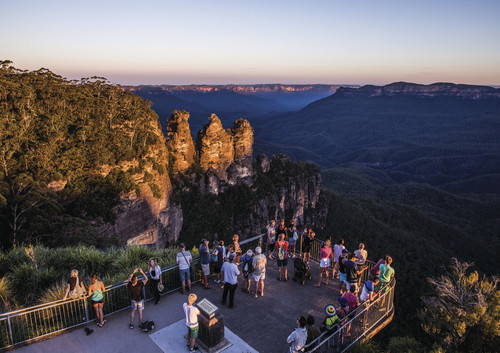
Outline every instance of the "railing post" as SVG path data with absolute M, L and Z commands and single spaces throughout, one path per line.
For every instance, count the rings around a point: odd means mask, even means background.
M 88 301 L 84 298 L 83 297 L 84 306 L 83 304 L 84 308 L 85 322 L 91 321 L 90 320 L 88 306 Z
M 13 347 L 14 345 L 14 336 L 13 338 L 11 323 L 10 316 L 9 317 L 8 315 L 7 320 L 9 335 L 10 343 Z

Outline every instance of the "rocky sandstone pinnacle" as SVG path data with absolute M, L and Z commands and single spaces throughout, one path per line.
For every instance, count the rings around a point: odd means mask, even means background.
M 246 158 L 244 157 L 252 156 L 253 152 L 253 144 L 254 142 L 253 129 L 248 121 L 244 119 L 239 119 L 235 121 L 233 126 L 231 130 L 233 138 L 234 150 L 234 160 L 240 160 Z
M 230 131 L 224 129 L 220 120 L 214 113 L 209 118 L 209 123 L 198 133 L 197 140 L 197 148 L 200 158 L 200 166 L 205 171 L 212 169 L 216 171 L 219 176 L 223 177 L 227 168 L 234 160 L 234 154 L 233 137 Z
M 171 153 L 174 157 L 174 161 L 172 167 L 175 173 L 179 172 L 183 172 L 189 168 L 194 163 L 195 153 L 195 146 L 192 138 L 188 121 L 189 117 L 189 113 L 182 111 L 176 111 L 178 110 L 172 112 L 171 116 L 167 121 L 167 145 Z

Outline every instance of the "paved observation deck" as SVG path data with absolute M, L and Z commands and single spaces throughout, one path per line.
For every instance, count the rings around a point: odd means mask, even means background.
M 292 281 L 293 273 L 293 261 L 288 261 L 289 281 L 278 281 L 276 260 L 268 260 L 265 283 L 264 296 L 256 298 L 251 294 L 241 292 L 241 281 L 235 293 L 235 307 L 231 309 L 221 305 L 222 291 L 221 285 L 210 279 L 211 289 L 206 290 L 198 284 L 193 286 L 192 292 L 198 295 L 198 300 L 206 298 L 218 306 L 225 320 L 225 326 L 258 352 L 267 353 L 286 352 L 289 346 L 286 342 L 287 337 L 296 328 L 296 319 L 302 315 L 311 315 L 315 317 L 318 327 L 325 317 L 324 308 L 326 304 L 337 304 L 339 282 L 330 280 L 328 287 L 324 284 L 319 288 L 313 286 L 318 277 L 318 264 L 311 261 L 313 280 L 306 280 L 304 287 L 298 282 Z M 153 333 L 184 319 L 182 304 L 187 301 L 187 296 L 178 291 L 163 296 L 159 304 L 154 306 L 153 301 L 146 302 L 144 313 L 144 320 L 153 320 L 156 326 L 154 331 L 146 334 L 137 328 L 129 329 L 129 310 L 107 316 L 105 325 L 100 329 L 93 322 L 84 326 L 94 329 L 94 333 L 86 337 L 83 326 L 45 340 L 18 347 L 15 350 L 21 353 L 34 353 L 49 352 L 56 353 L 79 352 L 92 353 L 96 351 L 113 353 L 118 352 L 163 352 L 149 336 Z M 181 334 L 179 340 L 185 341 Z M 136 314 L 136 324 L 138 319 Z

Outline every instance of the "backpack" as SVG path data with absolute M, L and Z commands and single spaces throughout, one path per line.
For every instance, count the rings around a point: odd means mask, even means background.
M 155 327 L 155 325 L 153 321 L 145 321 L 142 326 L 141 330 L 144 332 L 148 332 L 152 331 Z
M 252 264 L 253 258 L 246 255 L 243 258 L 243 272 L 252 272 Z
M 285 249 L 282 247 L 280 247 L 278 251 L 277 256 L 278 260 L 284 260 L 285 258 Z

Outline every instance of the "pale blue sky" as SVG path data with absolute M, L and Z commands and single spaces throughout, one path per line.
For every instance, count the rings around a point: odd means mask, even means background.
M 74 0 L 56 1 L 0 0 L 0 59 L 14 60 L 14 67 L 31 70 L 45 67 L 68 78 L 78 78 L 98 75 L 120 84 L 135 84 L 316 83 L 384 84 L 396 81 L 427 83 L 442 81 L 477 84 L 500 84 L 500 0 L 351 0 L 285 1 L 279 0 L 227 1 L 219 0 L 203 1 L 175 0 L 114 1 Z

